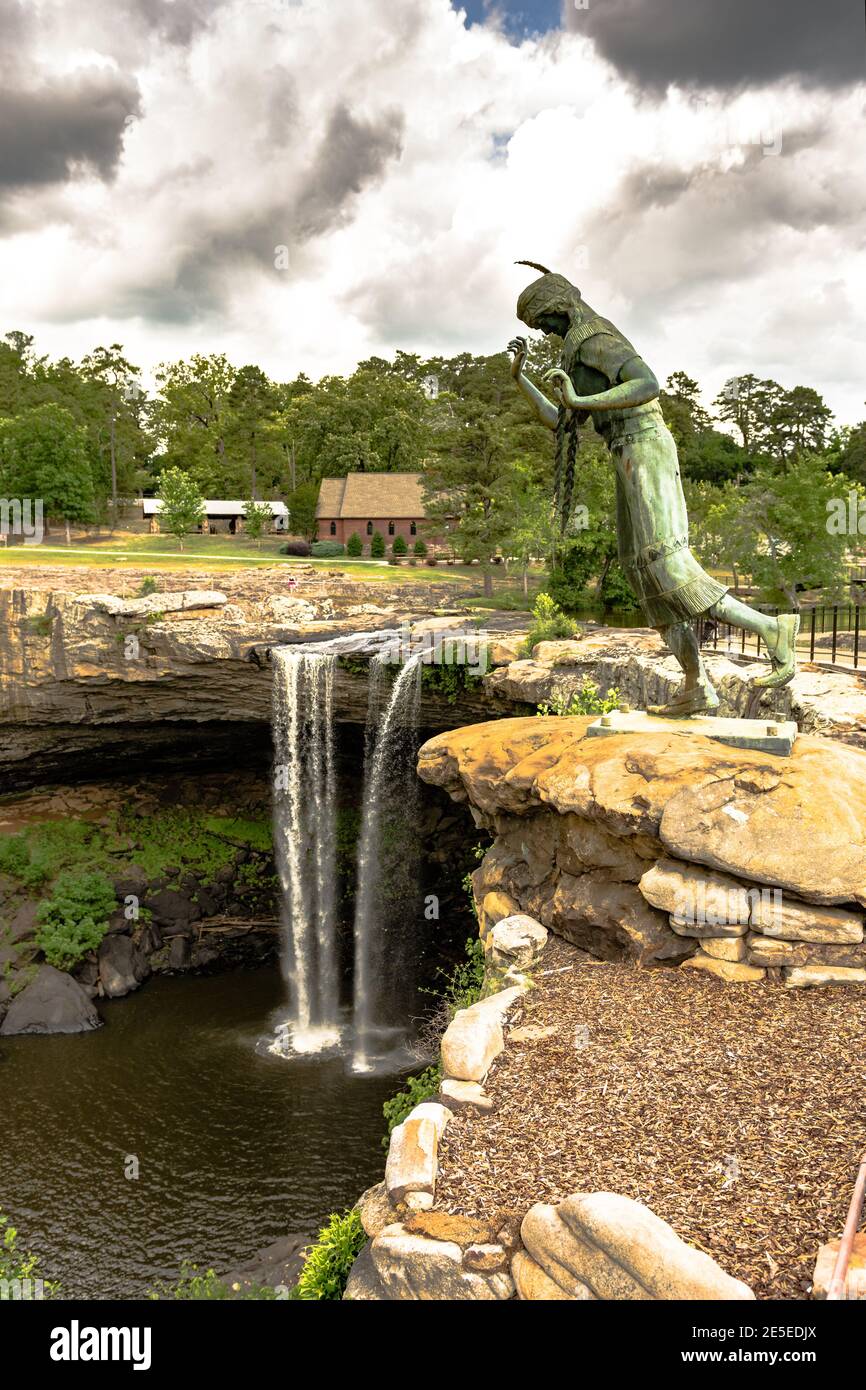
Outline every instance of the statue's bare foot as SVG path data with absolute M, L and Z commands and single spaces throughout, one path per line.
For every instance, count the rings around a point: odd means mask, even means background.
M 796 640 L 800 625 L 800 614 L 783 614 L 778 617 L 779 633 L 775 650 L 770 653 L 773 669 L 768 675 L 755 678 L 752 683 L 755 687 L 766 688 L 777 688 L 787 685 L 794 677 L 796 670 Z
M 684 718 L 697 714 L 711 712 L 719 708 L 720 701 L 712 687 L 690 686 L 680 691 L 668 705 L 647 706 L 647 713 L 652 715 L 675 718 Z

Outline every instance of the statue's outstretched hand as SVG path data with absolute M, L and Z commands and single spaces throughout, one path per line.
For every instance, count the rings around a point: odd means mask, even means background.
M 515 337 L 508 345 L 508 351 L 514 355 L 511 366 L 511 375 L 515 380 L 519 380 L 523 372 L 526 362 L 528 353 L 527 340 L 522 337 Z

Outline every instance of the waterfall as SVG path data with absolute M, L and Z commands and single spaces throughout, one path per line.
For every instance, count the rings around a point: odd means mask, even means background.
M 311 1052 L 337 1044 L 340 1035 L 336 903 L 336 790 L 333 724 L 333 685 L 336 655 L 288 647 L 274 650 L 273 734 L 275 755 L 274 800 L 275 857 L 282 889 L 283 967 L 290 991 L 291 1009 L 287 1029 L 274 1046 L 275 1051 Z
M 395 914 L 405 930 L 407 917 L 411 922 L 412 895 L 407 882 L 403 895 L 392 881 L 385 890 L 383 882 L 383 831 L 386 812 L 396 811 L 391 824 L 399 821 L 411 836 L 413 826 L 412 805 L 417 787 L 414 769 L 414 742 L 419 713 L 421 664 L 419 655 L 411 656 L 395 678 L 383 716 L 378 717 L 382 673 L 390 654 L 386 651 L 371 659 L 365 762 L 362 822 L 358 844 L 354 929 L 353 1070 L 360 1072 L 370 1070 L 376 1044 L 384 1037 L 392 1020 L 386 1007 L 383 983 L 387 977 L 391 1004 L 405 975 L 399 928 L 389 931 L 389 921 Z M 394 851 L 388 858 L 397 869 L 412 871 L 407 858 Z M 385 960 L 386 944 L 389 948 L 389 960 Z
M 334 676 L 339 655 L 358 643 L 344 638 L 324 644 L 273 649 L 274 832 L 276 862 L 282 889 L 283 965 L 290 996 L 290 1014 L 269 1050 L 278 1055 L 312 1052 L 335 1046 L 341 1038 L 337 898 L 337 801 L 333 707 Z M 414 993 L 413 942 L 418 893 L 416 828 L 417 782 L 415 764 L 421 683 L 421 652 L 411 655 L 388 686 L 386 675 L 395 660 L 395 631 L 371 634 L 362 811 L 357 850 L 354 932 L 353 1028 L 352 1069 L 367 1072 L 404 1035 Z

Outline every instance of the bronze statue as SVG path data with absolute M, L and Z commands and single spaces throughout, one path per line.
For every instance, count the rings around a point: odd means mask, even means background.
M 551 402 L 524 374 L 527 340 L 517 336 L 508 346 L 513 355 L 512 376 L 543 424 L 557 433 L 556 505 L 563 533 L 570 514 L 578 445 L 578 427 L 592 417 L 594 428 L 605 440 L 616 467 L 617 538 L 620 563 L 650 625 L 658 629 L 686 675 L 684 685 L 671 705 L 652 708 L 651 713 L 684 716 L 716 709 L 720 700 L 706 673 L 694 624 L 704 614 L 760 635 L 772 662 L 771 672 L 754 680 L 757 687 L 782 687 L 795 673 L 799 615 L 766 616 L 733 597 L 725 586 L 705 572 L 689 548 L 688 520 L 675 443 L 661 415 L 658 380 L 633 346 L 610 321 L 599 316 L 582 298 L 579 289 L 565 278 L 531 262 L 520 262 L 544 272 L 520 294 L 516 314 L 529 328 L 563 337 L 562 366 L 547 373 L 558 404 Z

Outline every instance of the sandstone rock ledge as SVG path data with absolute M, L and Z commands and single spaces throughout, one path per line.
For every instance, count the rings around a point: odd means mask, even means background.
M 491 832 L 495 841 L 472 878 L 483 938 L 501 917 L 523 912 L 602 960 L 633 957 L 643 964 L 688 964 L 730 982 L 752 983 L 780 980 L 787 986 L 866 983 L 863 908 L 866 904 L 866 752 L 836 740 L 801 735 L 789 757 L 726 747 L 694 734 L 667 733 L 587 738 L 588 718 L 525 718 L 500 720 L 440 734 L 420 749 L 419 776 L 469 805 L 476 822 Z

